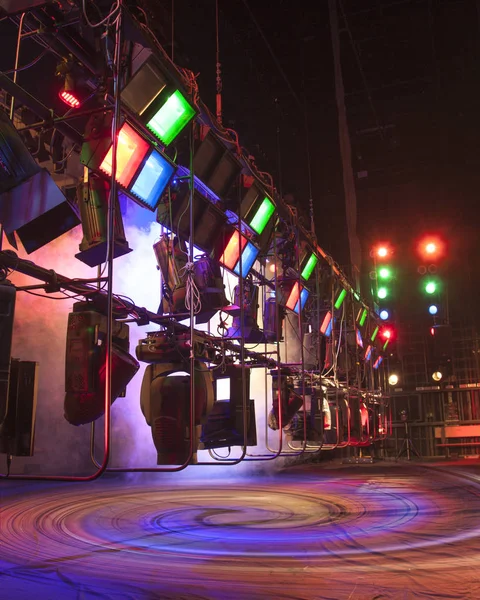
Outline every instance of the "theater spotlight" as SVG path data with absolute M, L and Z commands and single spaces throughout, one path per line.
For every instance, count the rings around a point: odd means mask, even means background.
M 397 374 L 393 373 L 389 375 L 388 381 L 391 386 L 394 386 L 398 384 L 399 380 L 399 378 Z
M 104 414 L 105 403 L 107 318 L 90 303 L 80 302 L 74 304 L 73 311 L 68 317 L 65 372 L 65 390 L 64 415 L 66 420 L 73 425 L 80 425 L 92 422 Z M 112 344 L 111 402 L 121 395 L 125 395 L 125 388 L 139 368 L 139 364 L 129 353 L 129 331 L 128 324 L 112 321 Z
M 432 378 L 435 382 L 439 382 L 442 380 L 443 376 L 442 372 L 438 371 L 436 371 L 432 374 Z
M 110 196 L 110 183 L 103 179 L 87 174 L 83 182 L 77 187 L 77 204 L 79 208 L 82 226 L 83 237 L 79 246 L 80 252 L 75 255 L 77 259 L 92 267 L 97 266 L 107 261 L 108 243 L 107 237 L 108 229 L 108 207 Z M 114 258 L 125 255 L 131 251 L 127 242 L 118 197 L 114 199 L 115 204 L 114 221 L 114 232 L 112 241 Z
M 240 218 L 252 231 L 260 248 L 263 250 L 268 246 L 273 233 L 276 219 L 275 217 L 276 207 L 273 200 L 260 185 L 254 182 L 245 194 L 241 202 L 240 209 Z
M 205 423 L 213 405 L 214 399 L 213 374 L 203 362 L 195 361 L 194 374 L 194 401 L 191 397 L 190 361 L 179 360 L 181 352 L 176 352 L 176 362 L 164 362 L 162 355 L 169 356 L 171 343 L 165 336 L 156 341 L 156 350 L 150 353 L 149 363 L 144 374 L 141 390 L 141 409 L 147 423 L 151 428 L 153 441 L 157 450 L 157 465 L 181 465 L 187 460 L 192 443 L 193 453 L 191 463 L 195 463 L 197 450 L 201 432 L 201 425 Z M 195 402 L 193 432 L 190 426 L 191 400 Z M 137 348 L 137 356 L 144 361 L 143 340 Z M 169 348 L 162 352 L 162 343 Z
M 81 223 L 78 215 L 53 180 L 49 173 L 36 163 L 7 115 L 0 109 L 0 222 L 10 242 L 16 247 L 14 232 L 18 235 L 27 253 L 32 253 Z
M 168 146 L 180 133 L 189 122 L 194 118 L 196 111 L 181 88 L 180 83 L 175 83 L 173 73 L 167 73 L 154 58 L 149 58 L 138 70 L 122 91 L 121 100 L 164 145 Z
M 232 327 L 228 329 L 227 337 L 232 338 L 240 338 L 243 336 L 245 343 L 258 343 L 264 341 L 264 337 L 258 325 L 258 303 L 259 287 L 247 279 L 243 284 L 243 303 L 241 298 L 241 286 L 237 285 L 234 289 L 234 305 L 239 306 L 243 304 L 243 327 L 241 314 L 234 316 Z

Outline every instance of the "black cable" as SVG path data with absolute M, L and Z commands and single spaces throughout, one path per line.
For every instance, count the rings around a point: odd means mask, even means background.
M 6 71 L 0 72 L 4 75 L 8 75 L 29 69 L 42 59 L 50 50 L 50 46 L 47 46 L 35 59 L 26 65 L 13 69 Z M 58 34 L 56 34 L 51 42 L 55 41 Z

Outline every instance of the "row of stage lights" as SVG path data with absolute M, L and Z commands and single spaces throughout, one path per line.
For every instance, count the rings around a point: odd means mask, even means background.
M 190 99 L 182 82 L 157 57 L 151 56 L 136 72 L 121 92 L 122 111 L 118 134 L 116 169 L 116 179 L 121 193 L 143 207 L 156 213 L 157 222 L 187 241 L 190 236 L 190 187 L 193 180 L 193 245 L 236 276 L 246 280 L 257 258 L 265 259 L 271 251 L 271 241 L 281 220 L 291 220 L 291 211 L 274 192 L 266 187 L 242 156 L 236 153 L 236 144 L 212 125 L 200 128 L 193 159 L 193 172 L 171 159 L 168 149 L 200 112 Z M 29 254 L 80 223 L 83 229 L 83 239 L 77 257 L 93 268 L 106 260 L 108 194 L 113 162 L 112 112 L 99 110 L 90 117 L 85 129 L 80 161 L 86 169 L 81 195 L 77 194 L 77 208 L 71 206 L 57 188 L 55 194 L 49 192 L 55 187 L 47 171 L 38 166 L 9 120 L 3 114 L 0 123 L 0 135 L 5 142 L 0 149 L 2 163 L 14 175 L 0 179 L 0 221 L 7 236 L 14 244 L 16 233 Z M 282 306 L 298 314 L 304 309 L 311 294 L 312 276 L 317 268 L 331 269 L 331 264 L 304 233 L 300 235 L 294 269 L 275 273 L 276 294 Z M 320 325 L 320 334 L 329 335 L 335 322 L 335 312 L 340 310 L 347 293 L 355 294 L 347 281 L 337 271 L 333 304 Z M 117 207 L 113 241 L 115 258 L 130 251 L 126 241 L 120 211 Z M 73 102 L 75 86 L 70 82 L 63 98 L 74 108 L 81 107 L 81 101 Z M 356 301 L 373 323 L 377 316 L 357 297 Z M 360 319 L 357 337 L 360 343 L 365 319 Z M 371 346 L 366 344 L 365 359 L 371 357 Z M 368 341 L 374 343 L 376 334 L 371 332 Z M 48 179 L 48 188 L 42 184 Z

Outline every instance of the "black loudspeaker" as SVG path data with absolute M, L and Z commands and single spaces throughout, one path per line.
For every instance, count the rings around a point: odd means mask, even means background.
M 37 396 L 37 379 L 38 363 L 29 361 L 12 360 L 10 372 L 9 401 L 7 414 L 4 422 L 0 427 L 0 453 L 5 453 L 14 456 L 33 456 L 34 450 L 34 437 Z
M 16 294 L 16 290 L 14 286 L 9 284 L 0 284 L 0 426 L 5 418 L 7 413 L 9 398 L 9 382 L 10 368 L 11 348 L 13 328 Z

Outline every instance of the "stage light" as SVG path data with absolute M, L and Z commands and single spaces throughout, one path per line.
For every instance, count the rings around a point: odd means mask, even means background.
M 147 208 L 154 211 L 160 202 L 162 194 L 169 182 L 176 168 L 162 155 L 154 150 L 150 155 L 143 166 L 140 170 L 131 188 L 131 193 L 135 196 L 137 200 Z
M 124 192 L 133 200 L 145 208 L 154 211 L 160 203 L 164 190 L 168 185 L 175 171 L 176 166 L 164 155 L 138 133 L 130 123 L 124 121 L 118 133 L 116 179 Z M 93 115 L 87 124 L 81 152 L 80 162 L 90 169 L 104 174 L 111 178 L 112 168 L 113 148 L 111 134 L 111 127 L 112 117 L 111 113 Z
M 231 150 L 226 147 L 214 133 L 210 129 L 197 150 L 194 155 L 193 162 L 193 168 L 194 174 L 220 198 L 224 198 L 241 171 L 242 167 Z
M 264 340 L 263 335 L 259 328 L 257 320 L 258 316 L 258 305 L 259 287 L 248 280 L 243 283 L 243 302 L 240 295 L 241 289 L 241 285 L 236 285 L 234 289 L 234 294 L 233 305 L 240 307 L 242 304 L 244 308 L 243 319 L 243 327 L 241 314 L 234 316 L 232 326 L 228 329 L 227 337 L 232 338 L 239 338 L 243 336 L 246 343 L 257 343 Z
M 202 422 L 205 423 L 214 403 L 213 374 L 203 362 L 196 360 L 194 364 L 193 384 L 194 388 L 194 421 L 191 428 L 190 418 L 191 388 L 190 361 L 186 358 L 191 350 L 189 346 L 189 337 L 172 337 L 168 332 L 152 332 L 145 340 L 140 340 L 136 350 L 137 359 L 151 363 L 146 368 L 142 382 L 140 398 L 141 409 L 147 423 L 151 428 L 152 439 L 157 450 L 157 465 L 180 465 L 186 461 L 190 452 L 190 444 L 194 445 L 191 463 L 195 463 Z
M 312 274 L 318 262 L 318 258 L 316 254 L 312 253 L 311 252 L 310 256 L 306 255 L 306 261 L 303 261 L 303 265 L 301 265 L 301 277 L 306 281 L 308 281 Z
M 56 72 L 56 76 L 64 79 L 63 84 L 59 90 L 58 94 L 61 100 L 71 108 L 79 108 L 86 98 L 88 93 L 85 84 L 85 74 L 82 66 L 71 59 L 64 59 L 57 67 Z
M 389 255 L 389 251 L 387 247 L 385 246 L 379 246 L 376 251 L 376 255 L 377 257 L 382 259 L 387 257 Z
M 218 261 L 225 267 L 240 277 L 240 267 L 241 265 L 243 279 L 247 276 L 255 261 L 259 251 L 246 237 L 242 235 L 236 230 L 234 230 L 224 250 Z
M 299 313 L 301 309 L 302 311 L 304 308 L 310 293 L 306 288 L 302 288 L 300 294 L 300 298 L 295 305 L 294 312 Z
M 437 382 L 441 381 L 442 377 L 443 379 L 443 374 L 439 371 L 435 371 L 432 375 L 432 379 Z
M 248 225 L 256 235 L 257 244 L 262 249 L 268 247 L 274 229 L 276 208 L 273 200 L 258 183 L 254 183 L 248 190 L 241 201 L 239 215 L 242 221 Z
M 389 376 L 388 381 L 391 386 L 394 386 L 398 384 L 399 380 L 399 379 L 398 375 L 393 373 Z
M 347 294 L 347 291 L 343 288 L 341 288 L 337 295 L 334 303 L 334 307 L 336 310 L 340 309 Z
M 16 248 L 15 231 L 28 254 L 52 241 L 71 229 L 80 224 L 79 216 L 47 171 L 39 166 L 31 155 L 14 126 L 4 111 L 0 109 L 0 223 L 10 243 Z
M 92 175 L 77 188 L 77 196 L 82 226 L 83 237 L 79 246 L 80 252 L 75 255 L 77 259 L 92 267 L 97 266 L 107 261 L 108 204 L 110 196 L 110 183 Z M 113 258 L 128 254 L 131 250 L 127 242 L 118 197 L 115 200 L 115 214 L 113 242 Z
M 300 296 L 300 286 L 298 282 L 295 282 L 292 288 L 285 305 L 291 310 L 294 310 L 299 300 Z
M 437 305 L 430 305 L 428 310 L 431 315 L 436 315 L 438 313 L 438 309 Z
M 357 317 L 357 321 L 360 327 L 363 327 L 366 321 L 366 319 L 368 315 L 368 310 L 365 308 L 359 310 Z
M 191 191 L 189 187 L 190 171 L 184 167 L 179 166 L 168 195 L 164 194 L 157 211 L 157 222 L 165 226 L 168 230 L 173 232 L 183 239 L 189 241 L 191 233 L 190 222 L 190 208 L 192 208 L 193 228 L 193 245 L 209 254 L 214 250 L 217 256 L 222 253 L 224 248 L 218 249 L 216 244 L 221 245 L 228 232 L 225 231 L 227 218 L 225 214 L 217 205 L 219 198 L 198 179 L 194 176 L 193 204 L 191 204 Z M 232 227 L 227 231 L 233 231 Z
M 387 328 L 386 328 L 381 331 L 381 336 L 382 336 L 384 340 L 388 340 L 392 339 L 393 333 L 391 329 Z
M 128 123 L 124 123 L 121 128 L 118 135 L 117 155 L 116 176 L 116 180 L 126 189 L 132 180 L 135 173 L 145 158 L 149 149 L 149 145 L 147 141 L 140 136 Z M 111 146 L 99 167 L 101 171 L 111 177 L 112 172 L 113 145 Z
M 445 242 L 440 236 L 436 235 L 430 235 L 421 239 L 417 245 L 417 249 L 418 253 L 423 260 L 437 261 L 445 256 Z
M 374 342 L 376 338 L 379 331 L 379 326 L 376 326 L 371 336 L 371 342 Z
M 425 284 L 424 288 L 425 292 L 430 295 L 434 294 L 437 290 L 437 284 L 433 281 L 429 281 Z
M 379 269 L 378 274 L 379 279 L 386 280 L 390 279 L 392 275 L 391 269 L 390 269 L 387 267 L 383 267 Z
M 389 314 L 388 310 L 384 309 L 380 311 L 379 315 L 382 320 L 388 320 L 390 315 Z
M 369 361 L 371 359 L 372 351 L 372 346 L 370 345 L 368 345 L 365 351 L 365 361 Z
M 332 315 L 331 311 L 327 311 L 324 316 L 320 327 L 320 333 L 328 338 L 331 333 L 332 327 Z
M 285 316 L 285 311 L 283 307 L 276 302 L 275 294 L 266 298 L 264 303 L 263 320 L 263 332 L 266 342 L 272 343 L 283 340 L 283 324 Z
M 383 362 L 383 358 L 382 356 L 378 356 L 373 365 L 374 370 L 375 369 L 378 369 L 382 362 Z
M 173 76 L 165 72 L 153 58 L 145 62 L 137 71 L 121 93 L 121 99 L 139 118 L 154 135 L 167 147 L 180 133 L 189 122 L 194 118 L 196 111 L 192 105 L 173 80 Z
M 363 343 L 363 339 L 360 331 L 357 327 L 356 330 L 356 342 L 358 347 L 362 348 L 364 347 Z
M 76 426 L 92 422 L 104 414 L 105 402 L 106 360 L 106 348 L 105 339 L 107 328 L 107 317 L 93 308 L 93 303 L 79 302 L 74 304 L 73 311 L 68 317 L 65 371 L 65 387 L 64 416 L 69 423 Z M 128 353 L 129 343 L 129 330 L 127 324 L 114 321 L 112 325 L 112 345 L 111 402 L 124 393 L 126 387 L 139 368 L 139 363 Z
M 385 299 L 388 295 L 388 289 L 385 287 L 380 287 L 377 292 L 377 295 L 379 299 Z

